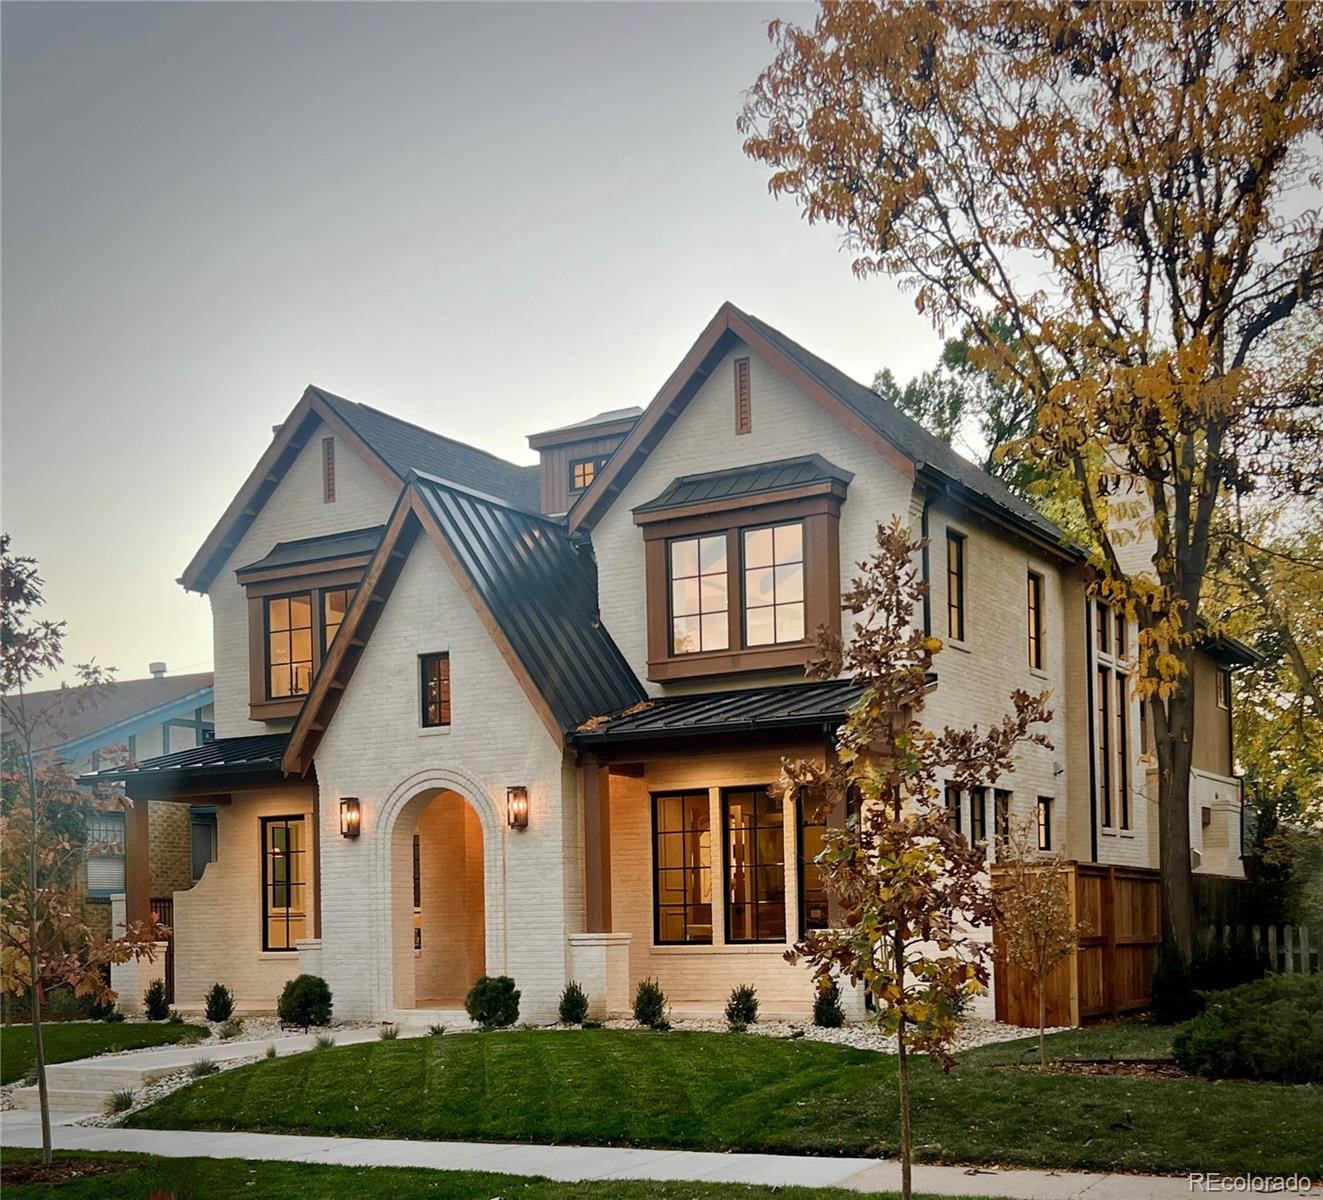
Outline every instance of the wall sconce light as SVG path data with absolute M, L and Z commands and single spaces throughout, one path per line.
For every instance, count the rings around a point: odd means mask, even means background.
M 361 812 L 359 799 L 354 797 L 345 797 L 340 802 L 340 831 L 342 836 L 346 838 L 357 838 L 361 831 Z
M 507 788 L 507 818 L 509 826 L 513 829 L 526 829 L 528 825 L 529 811 L 528 790 L 526 786 L 513 786 Z

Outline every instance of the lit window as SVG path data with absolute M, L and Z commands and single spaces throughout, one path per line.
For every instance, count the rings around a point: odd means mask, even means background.
M 1039 851 L 1050 851 L 1052 847 L 1052 815 L 1053 799 L 1045 797 L 1039 797 L 1037 801 L 1037 843 Z
M 653 807 L 655 895 L 654 936 L 657 943 L 712 943 L 711 856 L 711 837 L 709 797 L 706 791 L 653 796 Z
M 677 655 L 712 650 L 726 650 L 729 644 L 727 536 L 722 534 L 671 541 L 669 548 L 671 616 L 671 652 Z
M 322 591 L 323 619 L 323 651 L 329 650 L 342 623 L 354 593 L 352 588 Z
M 569 487 L 571 492 L 579 492 L 587 489 L 594 481 L 607 459 L 603 457 L 595 457 L 570 461 L 569 470 Z
M 829 911 L 828 897 L 822 867 L 815 861 L 825 848 L 825 834 L 827 827 L 827 802 L 821 790 L 802 789 L 797 799 L 799 820 L 798 825 L 798 858 L 799 914 L 800 934 L 812 929 L 824 929 L 828 927 Z
M 732 790 L 722 794 L 726 843 L 727 926 L 728 942 L 783 942 L 786 938 L 784 847 L 783 833 L 784 819 L 782 795 L 761 789 Z
M 306 852 L 304 838 L 304 820 L 302 816 L 262 818 L 264 916 L 263 949 L 269 951 L 292 951 L 297 949 L 297 941 L 307 936 L 306 876 Z
M 953 640 L 964 641 L 966 634 L 965 603 L 965 536 L 948 529 L 946 536 L 947 552 L 947 583 L 948 635 Z
M 1042 670 L 1044 663 L 1043 577 L 1030 571 L 1027 576 L 1028 657 L 1030 667 Z
M 273 699 L 306 695 L 310 688 L 313 669 L 312 596 L 307 592 L 288 596 L 267 598 L 266 606 L 268 698 Z
M 743 530 L 743 549 L 745 621 L 745 643 L 749 646 L 799 642 L 805 638 L 803 525 L 796 523 Z
M 451 722 L 451 679 L 449 653 L 436 653 L 420 656 L 422 726 L 427 727 L 449 726 Z

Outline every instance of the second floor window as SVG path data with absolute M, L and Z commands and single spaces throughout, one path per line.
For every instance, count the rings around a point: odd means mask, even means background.
M 449 653 L 437 653 L 420 656 L 422 722 L 423 727 L 436 727 L 449 726 L 451 722 L 451 683 Z
M 1027 580 L 1028 659 L 1031 668 L 1041 670 L 1044 666 L 1043 577 L 1033 572 L 1028 572 Z
M 964 642 L 966 635 L 965 585 L 965 536 L 949 529 L 946 535 L 947 557 L 947 586 L 948 634 L 951 639 Z
M 669 548 L 671 622 L 671 652 L 678 655 L 703 651 L 728 649 L 729 643 L 728 555 L 726 534 L 682 539 L 671 542 Z
M 310 688 L 313 672 L 312 593 L 305 592 L 286 596 L 270 597 L 266 601 L 267 696 L 272 699 L 286 698 L 306 695 Z
M 980 786 L 970 789 L 970 835 L 971 843 L 975 845 L 985 842 L 987 838 L 986 819 L 987 815 L 986 810 L 987 787 Z
M 573 460 L 569 463 L 569 490 L 573 493 L 581 492 L 591 486 L 607 459 L 602 456 Z
M 799 642 L 805 635 L 803 526 L 799 521 L 775 526 L 742 530 L 746 645 L 753 646 Z
M 87 887 L 89 896 L 101 898 L 124 892 L 126 879 L 125 868 L 125 814 L 121 809 L 90 812 L 87 823 Z
M 354 593 L 352 588 L 322 591 L 322 604 L 323 652 L 329 650 L 342 623 Z

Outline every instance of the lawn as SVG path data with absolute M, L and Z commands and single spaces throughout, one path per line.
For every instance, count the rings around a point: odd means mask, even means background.
M 462 1034 L 321 1050 L 239 1068 L 181 1089 L 131 1119 L 137 1126 L 434 1139 L 489 1140 L 846 1155 L 895 1153 L 899 1134 L 893 1058 L 821 1043 L 721 1034 L 596 1030 Z M 1189 1079 L 1074 1076 L 1011 1070 L 1002 1065 L 1032 1053 L 1033 1041 L 968 1052 L 949 1076 L 921 1060 L 913 1073 L 917 1154 L 930 1161 L 1162 1172 L 1204 1171 L 1323 1174 L 1323 1095 L 1318 1088 Z M 1076 1058 L 1151 1058 L 1165 1053 L 1170 1034 L 1139 1024 L 1054 1034 L 1052 1049 Z
M 612 1181 L 575 1184 L 489 1173 L 389 1168 L 360 1168 L 261 1161 L 156 1158 L 136 1155 L 57 1154 L 56 1163 L 77 1163 L 118 1169 L 57 1184 L 16 1186 L 9 1181 L 9 1172 L 15 1165 L 31 1163 L 40 1157 L 36 1151 L 6 1150 L 0 1177 L 6 1200 L 137 1200 L 147 1196 L 216 1200 L 308 1200 L 312 1198 L 352 1197 L 359 1200 L 465 1200 L 516 1195 L 522 1200 L 772 1200 L 857 1200 L 857 1191 L 687 1182 Z M 878 1200 L 896 1200 L 896 1193 L 874 1193 Z
M 61 1063 L 109 1052 L 159 1046 L 199 1040 L 208 1036 L 209 1031 L 202 1026 L 164 1022 L 154 1023 L 100 1022 L 43 1023 L 43 1045 L 47 1064 Z M 23 1077 L 34 1065 L 34 1049 L 31 1025 L 13 1025 L 0 1028 L 0 1084 L 8 1084 Z

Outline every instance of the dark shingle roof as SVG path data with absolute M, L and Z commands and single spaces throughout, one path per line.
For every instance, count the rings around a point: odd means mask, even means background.
M 489 495 L 536 513 L 539 505 L 539 468 L 516 465 L 487 452 L 443 436 L 365 405 L 348 400 L 315 387 L 318 395 L 366 442 L 378 453 L 401 479 L 416 470 Z
M 577 552 L 562 525 L 419 474 L 417 486 L 459 562 L 562 727 L 571 730 L 593 714 L 618 710 L 642 699 L 645 692 L 598 617 L 595 572 L 591 560 Z
M 567 739 L 574 744 L 674 738 L 706 734 L 833 725 L 841 723 L 864 690 L 864 685 L 845 680 L 820 683 L 758 688 L 714 693 L 700 693 L 642 701 L 610 716 L 586 721 Z
M 367 528 L 278 543 L 261 559 L 238 569 L 238 573 L 299 565 L 304 563 L 351 557 L 370 556 L 380 542 L 385 526 Z
M 713 500 L 723 500 L 823 482 L 834 481 L 848 485 L 854 474 L 833 465 L 816 453 L 800 457 L 679 477 L 672 481 L 656 498 L 634 507 L 634 513 L 666 509 Z
M 883 436 L 920 466 L 927 465 L 946 478 L 1002 509 L 1018 521 L 1057 543 L 1063 540 L 1063 532 L 1030 504 L 1019 498 L 998 480 L 962 457 L 949 446 L 886 400 L 809 351 L 759 318 L 745 313 L 745 318 L 755 330 L 789 357 L 821 386 L 834 395 Z

